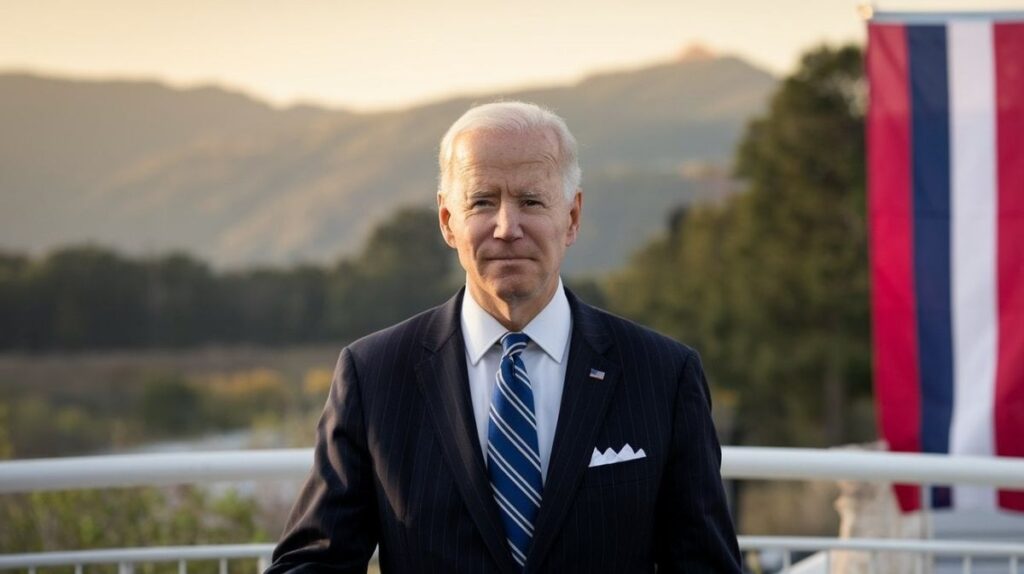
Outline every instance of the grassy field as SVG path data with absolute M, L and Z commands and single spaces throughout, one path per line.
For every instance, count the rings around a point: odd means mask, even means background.
M 308 370 L 313 368 L 332 369 L 342 344 L 320 345 L 276 348 L 251 346 L 215 347 L 180 350 L 156 350 L 43 354 L 0 353 L 0 390 L 6 398 L 10 393 L 39 392 L 52 396 L 73 395 L 77 393 L 116 392 L 120 385 L 133 384 L 153 374 L 174 373 L 186 376 L 198 376 L 263 368 L 277 371 L 290 380 L 299 381 Z
M 294 430 L 306 438 L 299 444 L 308 444 L 313 439 L 310 418 L 320 411 L 325 399 L 340 344 L 283 348 L 223 347 L 181 350 L 31 355 L 0 354 L 0 457 L 30 458 L 44 456 L 62 456 L 133 449 L 146 442 L 190 439 L 233 430 L 274 427 L 286 434 Z

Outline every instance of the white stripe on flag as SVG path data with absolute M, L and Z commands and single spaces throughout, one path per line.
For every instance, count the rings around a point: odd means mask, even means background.
M 951 256 L 954 363 L 954 399 L 950 438 L 950 454 L 994 455 L 993 422 L 997 351 L 996 254 L 997 213 L 994 55 L 991 21 L 961 21 L 948 23 L 947 36 L 950 93 L 951 179 Z M 986 487 L 954 486 L 953 503 L 958 508 L 995 508 L 995 490 Z

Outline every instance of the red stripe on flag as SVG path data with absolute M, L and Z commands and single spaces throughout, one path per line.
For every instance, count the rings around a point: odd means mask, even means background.
M 913 262 L 913 215 L 912 210 L 910 109 L 907 41 L 905 27 L 900 25 L 871 24 L 869 28 L 867 67 L 870 90 L 867 130 L 868 148 L 868 195 L 875 397 L 881 433 L 893 451 L 920 452 L 921 403 Z M 895 492 L 902 509 L 908 511 L 920 508 L 920 495 L 918 486 L 898 485 Z
M 995 440 L 996 454 L 1001 456 L 1024 457 L 1024 23 L 995 24 L 993 33 L 995 54 L 998 188 L 997 256 L 999 324 L 995 406 Z M 1024 491 L 1001 491 L 998 498 L 1000 507 L 1024 512 Z

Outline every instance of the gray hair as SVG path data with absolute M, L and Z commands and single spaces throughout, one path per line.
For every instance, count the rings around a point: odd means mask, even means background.
M 454 151 L 454 143 L 460 135 L 479 129 L 493 130 L 510 133 L 521 133 L 536 130 L 550 129 L 556 137 L 559 149 L 559 167 L 562 173 L 564 196 L 570 201 L 579 187 L 581 179 L 581 169 L 578 162 L 577 142 L 563 119 L 551 111 L 535 104 L 518 101 L 509 101 L 484 104 L 471 108 L 452 124 L 442 139 L 440 144 L 439 163 L 438 193 L 444 195 L 448 183 L 449 173 Z

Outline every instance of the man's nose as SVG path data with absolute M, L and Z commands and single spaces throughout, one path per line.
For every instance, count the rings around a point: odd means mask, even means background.
M 494 234 L 494 238 L 505 240 L 513 240 L 522 237 L 522 230 L 520 224 L 520 215 L 519 210 L 514 204 L 514 202 L 502 201 L 497 212 Z

